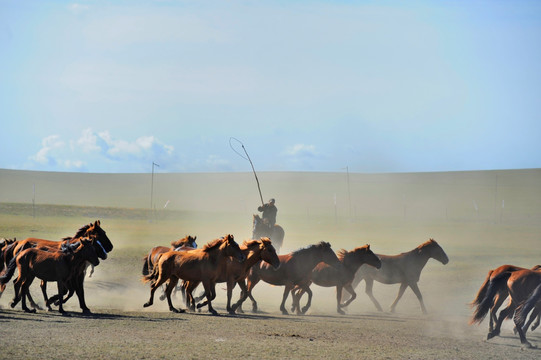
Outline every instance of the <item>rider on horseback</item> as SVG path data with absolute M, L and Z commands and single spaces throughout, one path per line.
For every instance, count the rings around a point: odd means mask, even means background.
M 271 198 L 268 203 L 258 207 L 258 211 L 262 212 L 262 219 L 264 224 L 265 224 L 272 230 L 276 222 L 277 209 L 275 205 L 275 199 Z

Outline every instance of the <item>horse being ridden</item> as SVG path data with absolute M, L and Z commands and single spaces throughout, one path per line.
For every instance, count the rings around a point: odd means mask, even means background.
M 276 224 L 271 225 L 266 223 L 259 215 L 255 214 L 253 216 L 253 222 L 252 239 L 258 239 L 262 237 L 268 237 L 272 241 L 273 245 L 278 253 L 283 243 L 284 238 L 285 234 L 284 229 L 280 225 Z
M 338 268 L 332 267 L 325 263 L 321 262 L 312 270 L 311 277 L 311 281 L 317 285 L 324 287 L 336 287 L 337 312 L 343 315 L 346 313 L 340 308 L 348 306 L 357 296 L 351 285 L 357 271 L 361 265 L 366 264 L 374 267 L 378 270 L 381 266 L 381 260 L 370 249 L 370 245 L 366 245 L 349 251 L 342 249 L 338 252 L 338 258 L 343 266 Z M 297 314 L 301 312 L 300 307 L 300 299 L 304 293 L 301 288 L 296 288 L 292 291 L 293 303 L 292 311 L 297 310 Z M 342 293 L 343 288 L 351 294 L 351 298 L 341 305 Z M 308 308 L 304 308 L 301 313 L 307 312 Z
M 324 262 L 334 267 L 340 267 L 341 264 L 328 242 L 320 242 L 284 255 L 279 255 L 280 265 L 279 269 L 274 269 L 268 264 L 260 262 L 252 267 L 247 278 L 247 291 L 242 293 L 240 298 L 237 303 L 232 307 L 234 312 L 249 296 L 252 301 L 253 312 L 257 312 L 257 303 L 252 294 L 253 289 L 257 283 L 261 280 L 273 285 L 284 286 L 284 291 L 280 309 L 284 315 L 288 314 L 285 305 L 286 300 L 289 293 L 295 286 L 298 286 L 308 293 L 309 297 L 306 307 L 309 307 L 312 299 L 312 293 L 309 287 L 311 270 L 320 262 Z
M 45 281 L 57 281 L 58 295 L 61 296 L 68 280 L 77 274 L 73 270 L 82 263 L 88 261 L 95 266 L 99 265 L 99 260 L 91 240 L 87 238 L 81 238 L 80 241 L 72 244 L 66 243 L 62 246 L 61 250 L 53 252 L 32 248 L 27 249 L 18 254 L 16 258 L 11 261 L 8 267 L 8 270 L 4 276 L 0 277 L 0 283 L 5 284 L 13 275 L 16 267 L 19 273 L 18 277 L 15 282 L 15 286 L 16 290 L 15 297 L 11 305 L 12 308 L 22 299 L 22 307 L 25 312 L 36 312 L 35 308 L 31 310 L 26 306 L 26 295 L 31 284 L 36 276 Z M 61 302 L 59 305 L 59 312 L 65 313 Z
M 361 266 L 356 275 L 352 283 L 354 289 L 362 280 L 366 280 L 366 292 L 376 307 L 378 311 L 382 311 L 381 306 L 375 298 L 372 292 L 374 280 L 386 284 L 392 284 L 401 283 L 397 297 L 391 306 L 391 312 L 394 312 L 397 304 L 407 288 L 410 287 L 419 300 L 422 312 L 426 314 L 426 310 L 421 293 L 417 285 L 422 270 L 431 257 L 445 265 L 449 260 L 445 252 L 433 238 L 410 251 L 393 256 L 377 254 L 381 261 L 381 268 L 379 269 L 369 266 Z
M 228 257 L 232 257 L 239 261 L 244 261 L 245 257 L 238 245 L 235 241 L 233 235 L 227 235 L 224 237 L 213 241 L 205 245 L 202 249 L 198 249 L 180 252 L 178 251 L 170 251 L 163 254 L 154 268 L 153 273 L 143 277 L 143 282 L 150 282 L 151 288 L 150 299 L 143 307 L 147 307 L 152 305 L 155 290 L 164 283 L 169 281 L 166 290 L 166 294 L 170 310 L 174 312 L 183 312 L 183 310 L 179 310 L 174 307 L 171 300 L 171 292 L 178 282 L 179 279 L 196 282 L 199 281 L 203 283 L 208 303 L 208 309 L 214 316 L 218 313 L 212 308 L 211 301 L 216 297 L 215 286 L 216 280 L 224 269 Z
M 269 238 L 263 237 L 259 240 L 244 241 L 240 247 L 247 259 L 242 263 L 228 258 L 225 271 L 218 278 L 216 282 L 227 282 L 227 311 L 231 314 L 236 314 L 231 305 L 232 292 L 237 283 L 240 286 L 242 293 L 247 291 L 245 280 L 251 267 L 260 261 L 264 261 L 276 269 L 280 266 L 280 261 L 272 244 Z M 188 282 L 187 287 L 191 293 L 198 283 Z M 197 304 L 198 309 L 207 303 Z M 199 298 L 194 301 L 202 300 Z
M 531 318 L 536 317 L 541 313 L 541 270 L 535 270 L 525 269 L 508 272 L 503 272 L 491 279 L 484 297 L 477 306 L 471 319 L 470 324 L 481 322 L 489 311 L 495 300 L 495 296 L 501 292 L 502 288 L 506 288 L 511 300 L 509 306 L 500 312 L 495 329 L 487 335 L 487 340 L 495 336 L 499 335 L 501 324 L 505 318 L 515 313 L 513 319 L 522 344 L 532 348 L 532 346 L 527 340 L 525 334 L 527 330 L 527 326 L 524 327 L 527 315 L 532 311 Z

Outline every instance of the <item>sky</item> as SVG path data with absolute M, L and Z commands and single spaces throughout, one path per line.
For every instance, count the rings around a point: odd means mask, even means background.
M 250 163 L 238 155 L 243 143 L 257 171 L 307 171 L 376 173 L 541 168 L 541 1 L 264 1 L 105 1 L 38 1 L 0 0 L 0 168 L 48 171 L 115 173 L 151 172 L 153 162 L 159 172 L 216 172 L 251 171 Z

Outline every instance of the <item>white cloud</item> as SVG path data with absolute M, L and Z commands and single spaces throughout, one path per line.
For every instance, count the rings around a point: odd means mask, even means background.
M 314 157 L 318 155 L 318 154 L 314 145 L 299 144 L 295 144 L 295 145 L 287 147 L 284 153 L 286 155 L 293 157 Z
M 163 143 L 154 136 L 142 136 L 133 141 L 115 138 L 106 130 L 98 133 L 89 128 L 84 130 L 78 139 L 69 142 L 69 146 L 58 134 L 45 137 L 42 141 L 42 145 L 36 154 L 29 158 L 38 170 L 56 170 L 103 171 L 102 167 L 105 163 L 120 171 L 141 171 L 147 168 L 149 161 L 172 162 L 174 155 L 174 147 Z
M 40 164 L 45 165 L 52 163 L 54 160 L 52 157 L 52 153 L 56 150 L 65 146 L 65 143 L 61 140 L 59 135 L 50 135 L 42 140 L 42 146 L 40 150 L 34 155 L 30 157 L 30 159 Z

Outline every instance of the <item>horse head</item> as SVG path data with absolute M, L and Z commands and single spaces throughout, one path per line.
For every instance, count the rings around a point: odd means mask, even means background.
M 193 237 L 190 235 L 187 236 L 181 239 L 171 242 L 171 246 L 175 248 L 184 247 L 189 247 L 195 249 L 197 248 L 197 245 L 196 240 L 197 236 Z
M 88 228 L 85 233 L 85 236 L 90 237 L 99 241 L 105 250 L 107 252 L 111 252 L 113 248 L 113 245 L 107 236 L 105 231 L 101 228 L 100 224 L 100 220 L 96 220 L 93 224 L 90 223 Z
M 368 265 L 375 267 L 376 269 L 380 269 L 382 264 L 380 258 L 375 254 L 371 251 L 370 246 L 369 244 L 366 245 L 361 247 L 355 248 L 354 252 L 357 256 L 359 260 Z
M 219 248 L 224 251 L 226 255 L 231 257 L 240 262 L 243 262 L 246 258 L 245 254 L 242 251 L 239 246 L 234 239 L 234 235 L 228 234 L 223 239 L 222 244 Z
M 275 249 L 271 241 L 268 237 L 261 237 L 260 242 L 261 258 L 266 262 L 270 264 L 273 268 L 278 269 L 280 265 L 280 261 L 277 254 Z
M 431 238 L 431 239 L 424 244 L 422 245 L 422 249 L 427 249 L 428 253 L 429 256 L 440 262 L 445 265 L 449 262 L 449 258 L 441 247 L 435 240 Z
M 327 264 L 331 266 L 336 268 L 340 268 L 342 265 L 340 261 L 335 253 L 332 249 L 330 243 L 321 241 L 323 242 L 318 243 L 316 246 L 321 256 L 322 261 Z
M 98 255 L 94 246 L 94 241 L 89 238 L 81 238 L 80 243 L 75 252 L 80 254 L 81 258 L 89 262 L 94 266 L 99 265 L 99 260 Z

